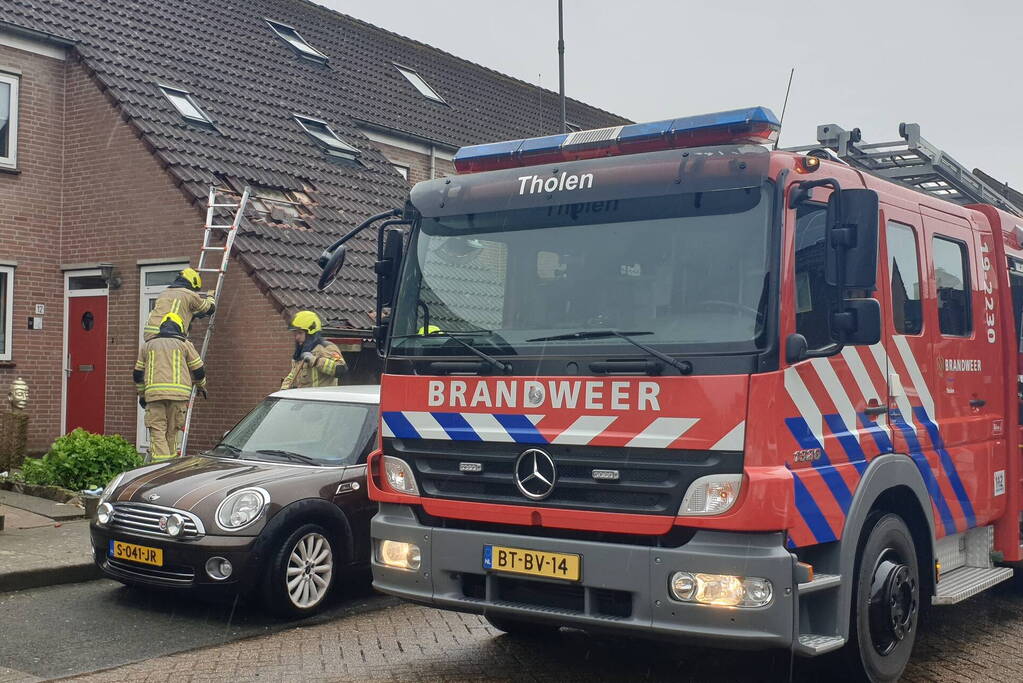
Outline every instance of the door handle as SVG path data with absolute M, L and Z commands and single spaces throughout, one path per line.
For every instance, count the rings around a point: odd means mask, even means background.
M 969 400 L 969 405 L 974 408 L 978 408 L 982 407 L 986 405 L 986 400 L 977 398 Z
M 868 405 L 864 411 L 867 415 L 872 416 L 878 416 L 887 413 L 889 409 L 886 405 Z

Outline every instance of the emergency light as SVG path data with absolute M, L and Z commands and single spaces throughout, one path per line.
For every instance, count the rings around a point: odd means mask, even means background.
M 580 131 L 564 134 L 462 147 L 454 156 L 455 169 L 462 174 L 491 170 L 672 149 L 743 143 L 766 144 L 776 140 L 781 125 L 771 110 L 764 107 L 749 108 L 659 121 Z

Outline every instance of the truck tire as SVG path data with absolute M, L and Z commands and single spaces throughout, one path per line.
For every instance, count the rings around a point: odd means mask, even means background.
M 918 561 L 912 535 L 901 518 L 893 514 L 875 514 L 868 519 L 858 554 L 851 613 L 850 638 L 845 653 L 852 679 L 874 683 L 888 683 L 898 681 L 909 660 L 916 636 L 921 598 Z
M 304 524 L 284 535 L 279 545 L 272 551 L 262 585 L 262 596 L 264 603 L 270 611 L 281 617 L 295 619 L 314 615 L 323 608 L 334 586 L 340 558 L 337 547 L 329 531 L 316 524 Z
M 559 626 L 540 622 L 530 621 L 508 616 L 487 614 L 483 617 L 496 629 L 512 636 L 535 639 L 551 636 L 559 631 Z

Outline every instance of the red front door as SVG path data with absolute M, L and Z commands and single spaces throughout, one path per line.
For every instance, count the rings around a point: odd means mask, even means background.
M 66 432 L 81 427 L 91 432 L 100 433 L 104 432 L 106 366 L 107 296 L 84 296 L 68 298 L 68 359 Z

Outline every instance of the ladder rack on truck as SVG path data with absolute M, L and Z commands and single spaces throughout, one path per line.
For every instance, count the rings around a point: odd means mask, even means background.
M 831 151 L 840 160 L 855 168 L 868 172 L 878 177 L 901 184 L 934 197 L 962 205 L 982 203 L 988 204 L 1018 216 L 1023 216 L 1023 207 L 1015 204 L 952 157 L 921 137 L 919 123 L 902 123 L 899 127 L 900 140 L 876 143 L 863 142 L 859 127 L 847 130 L 835 124 L 824 124 L 817 127 L 818 144 L 787 148 L 783 151 L 810 152 L 823 147 Z

